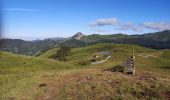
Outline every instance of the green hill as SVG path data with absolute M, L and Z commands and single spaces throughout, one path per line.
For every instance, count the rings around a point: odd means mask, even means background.
M 43 57 L 48 58 L 56 53 L 59 48 L 55 47 L 57 48 L 53 48 L 44 52 L 40 53 L 42 54 L 36 55 L 39 57 Z
M 119 44 L 104 43 L 95 45 L 77 48 L 72 48 L 71 52 L 68 54 L 66 62 L 62 62 L 47 58 L 57 52 L 58 48 L 54 48 L 47 51 L 36 57 L 17 55 L 10 53 L 4 52 L 0 52 L 0 88 L 0 95 L 0 99 L 6 99 L 4 100 L 12 99 L 16 100 L 21 99 L 28 100 L 33 99 L 40 100 L 44 99 L 49 100 L 53 99 L 61 100 L 66 99 L 81 100 L 98 99 L 96 100 L 129 99 L 168 99 L 170 91 L 170 60 L 166 54 L 169 54 L 169 50 L 158 50 L 150 49 L 138 46 L 135 46 L 136 66 L 136 76 L 126 75 L 120 72 L 102 71 L 115 66 L 124 62 L 127 58 L 131 56 L 131 45 Z M 108 51 L 111 52 L 111 59 L 101 64 L 94 65 L 90 65 L 89 61 L 96 52 Z
M 131 45 L 120 44 L 102 43 L 104 44 L 100 44 L 89 46 L 78 48 L 73 48 L 67 57 L 67 61 L 76 65 L 81 66 L 79 65 L 89 66 L 90 64 L 90 60 L 96 52 L 108 51 L 112 53 L 112 58 L 103 64 L 98 65 L 94 65 L 97 67 L 102 66 L 107 67 L 111 67 L 117 64 L 121 64 L 124 61 L 129 57 L 131 56 L 131 53 L 132 49 Z M 170 63 L 169 59 L 168 58 L 169 50 L 156 50 L 142 47 L 138 46 L 135 46 L 136 64 L 137 67 L 141 70 L 147 68 L 145 69 L 151 70 L 164 71 L 168 73 L 170 72 L 169 68 L 166 69 Z M 48 51 L 41 55 L 39 56 L 42 57 L 47 57 L 47 58 L 55 54 L 57 50 L 55 48 Z M 45 55 L 47 56 L 44 56 Z

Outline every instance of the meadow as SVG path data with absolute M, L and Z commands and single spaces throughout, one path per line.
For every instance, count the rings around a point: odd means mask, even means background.
M 127 60 L 127 58 L 131 56 L 132 46 L 123 44 L 102 43 L 102 44 L 93 45 L 84 47 L 76 48 L 72 48 L 70 52 L 67 57 L 67 61 L 59 61 L 49 58 L 50 56 L 55 54 L 58 48 L 54 48 L 47 51 L 43 53 L 37 57 L 33 56 L 28 56 L 18 55 L 7 52 L 0 52 L 0 99 L 5 100 L 42 100 L 69 100 L 67 99 L 76 100 L 101 100 L 124 99 L 161 99 L 159 100 L 165 99 L 165 100 L 170 98 L 170 50 L 156 50 L 142 47 L 138 46 L 135 46 L 135 57 L 136 75 L 125 74 L 118 72 L 104 71 L 105 69 L 113 67 L 118 65 L 122 63 Z M 90 64 L 90 60 L 94 54 L 102 51 L 108 51 L 112 53 L 111 58 L 107 61 L 101 64 L 93 65 Z

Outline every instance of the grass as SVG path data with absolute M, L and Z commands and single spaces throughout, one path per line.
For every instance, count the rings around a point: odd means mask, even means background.
M 122 63 L 123 61 L 127 60 L 127 58 L 131 56 L 132 47 L 131 45 L 119 44 L 104 43 L 100 44 L 89 46 L 78 48 L 73 48 L 67 57 L 67 62 L 73 63 L 73 64 L 78 66 L 82 66 L 87 67 L 85 66 L 90 66 L 90 58 L 91 60 L 94 54 L 95 53 L 103 51 L 108 51 L 112 52 L 112 58 L 110 59 L 106 62 L 102 64 L 92 66 L 94 67 L 98 67 L 99 68 L 100 66 L 104 68 L 108 67 L 112 67 Z M 151 70 L 160 71 L 160 73 L 170 73 L 170 60 L 166 57 L 169 57 L 167 52 L 169 52 L 170 51 L 161 50 L 163 51 L 158 50 L 150 49 L 138 46 L 135 46 L 136 65 L 137 68 L 141 70 Z M 44 53 L 49 56 L 45 56 L 48 57 L 55 54 L 55 49 L 53 49 L 49 51 L 51 53 Z M 40 56 L 42 57 L 41 54 Z
M 170 50 L 165 50 L 162 55 L 163 59 L 164 58 L 170 59 Z
M 11 53 L 1 52 L 0 53 L 0 80 L 0 86 L 3 88 L 0 88 L 0 99 L 3 98 L 10 98 L 14 96 L 27 98 L 32 97 L 33 97 L 33 95 L 38 93 L 36 84 L 34 83 L 37 83 L 40 76 L 42 74 L 46 72 L 50 73 L 51 72 L 58 72 L 62 70 L 71 69 L 75 66 L 69 63 L 66 63 L 44 58 L 39 58 L 27 56 L 17 55 Z
M 47 58 L 50 57 L 50 56 L 55 54 L 59 48 L 55 48 L 51 49 L 39 55 L 39 57 L 43 57 Z
M 0 88 L 0 99 L 6 100 L 10 99 L 19 100 L 17 99 L 32 100 L 34 99 L 39 100 L 46 99 L 51 100 L 55 99 L 60 100 L 66 99 L 79 100 L 83 100 L 94 99 L 101 100 L 124 99 L 168 99 L 170 94 L 170 59 L 168 58 L 169 50 L 155 50 L 137 46 L 135 46 L 135 50 L 136 62 L 135 62 L 137 74 L 135 76 L 129 75 L 125 75 L 121 73 L 117 72 L 103 71 L 102 70 L 113 67 L 124 62 L 127 58 L 131 56 L 131 46 L 122 44 L 112 44 L 109 43 L 105 44 L 99 44 L 85 47 L 77 48 L 73 48 L 67 57 L 67 62 L 62 62 L 47 58 L 55 53 L 58 48 L 54 48 L 42 54 L 38 57 L 26 56 L 21 55 L 17 55 L 10 53 L 4 52 L 0 52 Z M 89 61 L 92 57 L 94 53 L 100 52 L 103 51 L 108 51 L 112 52 L 112 58 L 104 63 L 96 65 L 90 65 Z M 84 62 L 84 64 L 81 63 Z
M 99 69 L 78 69 L 65 74 L 56 80 L 51 82 L 48 82 L 50 86 L 51 86 L 49 90 L 46 90 L 51 93 L 48 93 L 49 100 L 52 99 L 62 100 L 63 98 L 67 100 L 69 99 L 74 100 L 91 100 L 95 99 L 99 100 L 126 99 L 142 99 L 140 100 L 147 99 L 166 99 L 168 98 L 167 93 L 168 95 L 170 87 L 169 80 L 170 82 L 169 77 L 166 77 L 162 78 L 162 76 L 160 76 L 154 73 L 150 72 L 140 72 L 135 76 L 129 75 L 125 75 L 121 73 L 115 72 L 115 73 L 107 71 L 102 71 Z

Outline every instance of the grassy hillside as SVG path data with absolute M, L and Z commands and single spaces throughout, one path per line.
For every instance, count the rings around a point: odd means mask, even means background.
M 38 55 L 38 57 L 42 57 L 47 58 L 51 56 L 52 55 L 54 55 L 57 51 L 58 50 L 60 49 L 58 48 L 55 48 L 51 49 L 47 51 L 42 53 L 43 54 Z
M 130 100 L 156 100 L 154 99 L 163 100 L 168 100 L 170 91 L 169 92 L 170 86 L 170 77 L 168 76 L 164 76 L 157 74 L 153 72 L 146 71 L 138 72 L 135 76 L 129 75 L 125 75 L 121 73 L 115 72 L 114 73 L 109 71 L 103 71 L 100 69 L 93 68 L 89 69 L 83 69 L 73 70 L 60 75 L 60 78 L 56 77 L 56 80 L 54 80 L 50 81 L 46 78 L 43 79 L 50 85 L 46 91 L 42 96 L 38 98 L 39 100 L 43 99 L 54 100 L 52 99 L 61 100 L 65 99 L 68 100 L 68 99 L 75 100 Z
M 69 39 L 71 40 L 67 40 L 59 44 L 63 46 L 74 47 L 81 47 L 86 46 L 86 43 L 85 42 L 74 39 Z
M 130 45 L 120 44 L 102 43 L 104 44 L 100 44 L 89 46 L 78 48 L 73 48 L 67 57 L 68 62 L 70 62 L 78 65 L 89 66 L 90 64 L 88 63 L 95 53 L 104 51 L 108 51 L 112 52 L 112 57 L 110 60 L 103 64 L 95 65 L 97 67 L 105 65 L 104 67 L 111 67 L 117 64 L 121 64 L 124 61 L 129 57 L 131 56 L 132 46 Z M 150 49 L 138 46 L 135 46 L 136 65 L 140 70 L 145 69 L 156 70 L 160 71 L 165 71 L 169 73 L 170 69 L 165 67 L 169 67 L 170 63 L 169 59 L 167 58 L 169 57 L 167 52 L 169 52 L 170 51 L 161 50 L 163 51 L 159 50 Z M 56 53 L 55 49 L 51 49 L 49 52 L 51 53 L 46 52 L 42 55 L 39 56 L 43 57 L 43 55 L 48 55 L 45 57 L 48 57 L 53 55 Z M 80 64 L 83 63 L 84 61 L 84 64 Z
M 46 59 L 50 56 L 56 53 L 57 48 L 52 49 L 44 53 L 38 57 L 24 56 L 12 54 L 13 53 L 0 52 L 0 88 L 0 95 L 0 99 L 6 99 L 4 100 L 12 99 L 16 100 L 21 99 L 28 100 L 32 99 L 39 100 L 61 100 L 65 99 L 78 100 L 85 100 L 94 99 L 101 100 L 124 99 L 168 99 L 170 94 L 170 59 L 166 55 L 170 52 L 167 50 L 155 50 L 137 46 L 135 46 L 136 66 L 136 76 L 129 75 L 125 75 L 119 72 L 103 71 L 108 68 L 113 67 L 124 62 L 127 58 L 131 56 L 131 45 L 117 44 L 109 44 L 99 44 L 85 47 L 77 48 L 73 48 L 67 57 L 67 62 L 56 61 L 52 59 Z M 96 65 L 90 65 L 89 61 L 93 57 L 94 53 L 100 52 L 103 51 L 108 51 L 112 52 L 112 58 L 104 63 Z
M 43 73 L 43 75 L 47 73 L 47 74 L 49 73 L 58 72 L 62 70 L 74 68 L 75 67 L 71 64 L 62 62 L 55 61 L 50 59 L 43 58 L 39 58 L 28 56 L 15 55 L 15 54 L 4 52 L 0 52 L 0 88 L 0 100 L 5 99 L 5 100 L 9 98 L 16 97 L 18 97 L 30 99 L 35 96 L 32 95 L 38 95 L 40 91 L 36 88 L 39 84 L 40 77 Z
M 170 50 L 164 50 L 163 54 L 162 55 L 163 59 L 164 58 L 170 59 Z

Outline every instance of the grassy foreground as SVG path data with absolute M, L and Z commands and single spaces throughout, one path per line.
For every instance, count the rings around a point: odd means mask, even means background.
M 67 58 L 67 62 L 62 62 L 56 61 L 52 59 L 48 59 L 48 57 L 56 53 L 57 48 L 52 49 L 44 53 L 38 57 L 25 56 L 12 54 L 13 53 L 0 52 L 0 88 L 0 99 L 8 100 L 12 99 L 17 100 L 61 100 L 65 99 L 80 100 L 87 100 L 92 99 L 101 100 L 124 99 L 165 99 L 165 100 L 170 98 L 170 67 L 169 50 L 156 50 L 135 46 L 136 64 L 136 69 L 137 73 L 135 76 L 129 75 L 125 75 L 119 72 L 102 71 L 103 70 L 120 64 L 128 58 L 131 54 L 131 45 L 115 44 L 99 44 L 97 45 L 90 46 L 79 48 L 74 48 L 68 56 Z M 112 58 L 104 63 L 92 66 L 89 62 L 95 52 L 108 51 L 112 52 Z

